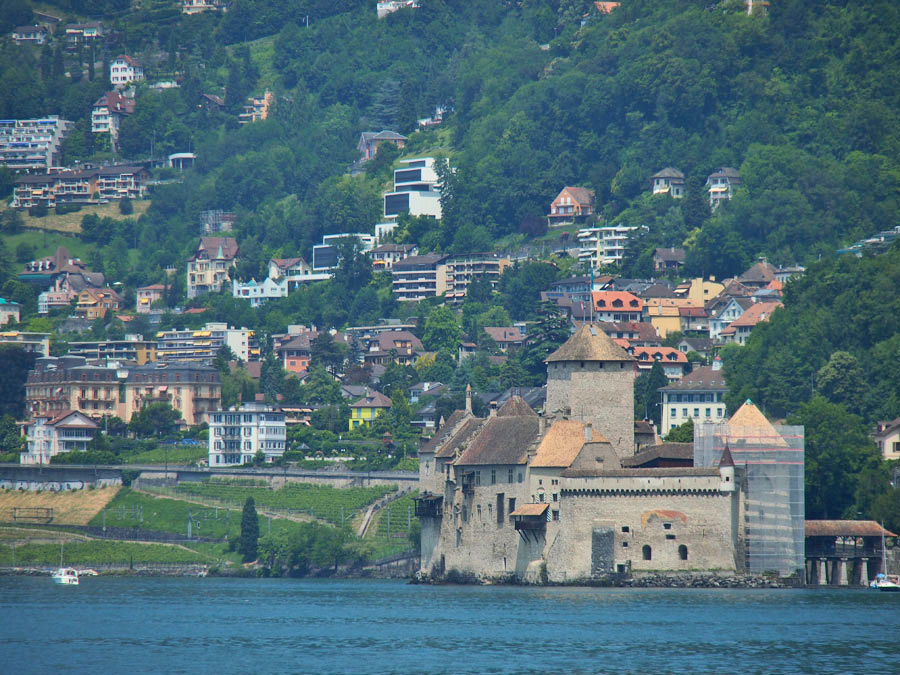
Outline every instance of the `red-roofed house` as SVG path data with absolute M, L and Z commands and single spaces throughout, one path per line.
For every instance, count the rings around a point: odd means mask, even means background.
M 548 222 L 550 226 L 560 225 L 584 220 L 594 213 L 595 194 L 593 190 L 588 188 L 567 186 L 563 188 L 556 198 L 552 201 L 548 218 Z
M 54 417 L 47 415 L 37 415 L 30 424 L 25 426 L 26 450 L 20 456 L 20 464 L 49 464 L 52 457 L 61 453 L 73 451 L 85 451 L 99 426 L 82 412 L 67 410 Z
M 110 288 L 86 288 L 78 294 L 76 310 L 76 314 L 81 318 L 92 320 L 99 318 L 104 318 L 109 310 L 115 310 L 120 309 L 123 299 L 116 291 Z
M 688 364 L 687 356 L 677 349 L 669 347 L 635 347 L 631 346 L 626 350 L 635 358 L 638 371 L 645 372 L 650 370 L 656 361 L 660 362 L 668 379 L 677 380 L 683 377 Z
M 126 55 L 120 55 L 110 63 L 110 81 L 114 86 L 127 84 L 131 82 L 139 82 L 145 80 L 143 66 L 134 59 Z
M 115 150 L 120 124 L 123 119 L 134 112 L 135 106 L 134 98 L 123 96 L 116 90 L 105 94 L 95 102 L 92 108 L 91 123 L 91 132 L 97 134 L 106 133 L 110 135 L 111 144 Z
M 597 291 L 592 294 L 594 305 L 594 319 L 607 322 L 640 322 L 643 312 L 644 304 L 642 300 L 631 293 L 624 291 Z
M 752 304 L 739 318 L 731 322 L 719 335 L 724 342 L 735 342 L 743 346 L 753 329 L 758 323 L 768 321 L 772 313 L 778 308 L 782 306 L 781 302 L 775 301 L 771 302 L 761 302 Z

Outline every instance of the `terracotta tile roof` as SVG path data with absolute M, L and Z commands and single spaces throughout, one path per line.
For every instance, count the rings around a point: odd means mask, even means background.
M 578 204 L 584 206 L 594 205 L 595 195 L 594 191 L 588 188 L 580 187 L 574 187 L 566 186 L 560 194 L 561 195 L 563 191 L 567 191 Z
M 585 434 L 585 424 L 579 421 L 571 420 L 557 420 L 551 426 L 538 446 L 536 454 L 529 465 L 533 468 L 569 467 L 575 460 L 586 441 Z M 596 433 L 593 440 L 598 441 L 605 440 Z
M 539 432 L 539 418 L 535 416 L 498 416 L 489 418 L 462 454 L 454 463 L 458 465 L 498 465 L 525 464 L 529 447 L 537 440 Z
M 669 347 L 633 347 L 631 352 L 635 359 L 642 362 L 653 361 L 659 361 L 664 364 L 671 363 L 687 363 L 687 356 L 678 349 Z
M 772 313 L 776 309 L 783 306 L 782 302 L 776 301 L 771 302 L 763 302 L 755 303 L 748 307 L 742 315 L 731 323 L 728 327 L 754 326 L 761 322 L 768 321 Z
M 630 361 L 634 360 L 627 353 L 601 330 L 594 325 L 584 324 L 568 340 L 546 359 L 546 362 L 573 361 Z
M 640 312 L 643 308 L 643 300 L 635 295 L 625 291 L 596 291 L 592 293 L 595 310 L 608 311 L 623 311 Z
M 544 515 L 549 507 L 549 503 L 532 503 L 528 504 L 522 504 L 509 514 L 511 516 L 540 516 Z
M 749 398 L 734 414 L 728 421 L 728 431 L 729 437 L 744 437 L 755 445 L 764 444 L 776 447 L 788 447 L 788 443 L 780 435 L 775 428 Z
M 898 535 L 884 528 L 875 521 L 849 520 L 805 520 L 805 537 L 823 536 L 832 537 L 842 536 L 857 537 L 881 537 L 883 533 L 885 537 L 897 537 Z
M 679 380 L 661 388 L 660 391 L 713 390 L 727 391 L 728 387 L 722 370 L 714 370 L 712 366 L 695 367 L 692 372 L 686 375 Z

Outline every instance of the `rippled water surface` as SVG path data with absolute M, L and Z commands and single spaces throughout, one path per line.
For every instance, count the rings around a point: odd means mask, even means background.
M 0 642 L 0 673 L 90 672 L 95 673 L 197 673 L 542 672 L 618 672 L 641 673 L 690 672 L 748 673 L 753 672 L 900 672 L 900 596 L 863 590 L 696 590 L 417 586 L 385 581 L 184 579 L 104 577 L 84 579 L 79 587 L 57 587 L 48 578 L 0 577 L 0 611 L 4 620 Z

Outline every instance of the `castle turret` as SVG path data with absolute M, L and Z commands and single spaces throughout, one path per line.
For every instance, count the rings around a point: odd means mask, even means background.
M 546 359 L 548 374 L 545 414 L 556 418 L 564 417 L 591 423 L 594 431 L 610 442 L 620 458 L 634 455 L 634 405 L 633 401 L 634 373 L 633 358 L 594 324 L 584 324 L 572 337 Z
M 719 490 L 723 492 L 732 492 L 736 489 L 735 484 L 735 464 L 727 443 L 718 466 L 721 479 Z

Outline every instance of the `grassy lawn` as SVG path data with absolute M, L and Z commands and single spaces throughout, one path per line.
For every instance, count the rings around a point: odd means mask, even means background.
M 95 214 L 101 217 L 107 217 L 119 220 L 127 218 L 139 218 L 150 206 L 150 200 L 132 200 L 133 214 L 126 216 L 121 214 L 118 201 L 112 201 L 108 204 L 90 205 L 83 206 L 80 211 L 59 215 L 52 211 L 47 216 L 40 218 L 31 217 L 25 210 L 20 212 L 26 228 L 44 229 L 68 233 L 80 233 L 82 217 L 88 214 Z
M 277 491 L 264 487 L 251 487 L 218 482 L 182 483 L 176 489 L 175 494 L 190 498 L 233 505 L 237 508 L 241 508 L 246 499 L 252 496 L 258 509 L 267 508 L 277 510 L 306 512 L 311 516 L 341 525 L 342 507 L 345 524 L 350 519 L 352 514 L 361 510 L 387 494 L 396 490 L 396 486 L 377 486 L 365 488 L 336 488 L 329 486 L 300 483 L 291 483 Z
M 19 233 L 10 235 L 3 235 L 4 242 L 9 251 L 14 255 L 17 245 L 24 243 L 34 247 L 36 256 L 41 257 L 52 255 L 59 246 L 65 246 L 74 257 L 79 257 L 86 261 L 94 246 L 84 242 L 75 235 L 49 231 L 26 230 Z
M 171 465 L 177 465 L 194 464 L 208 457 L 208 448 L 204 445 L 192 447 L 170 447 L 167 452 L 164 448 L 158 448 L 122 458 L 121 461 L 126 464 L 158 464 L 162 465 L 167 462 Z

